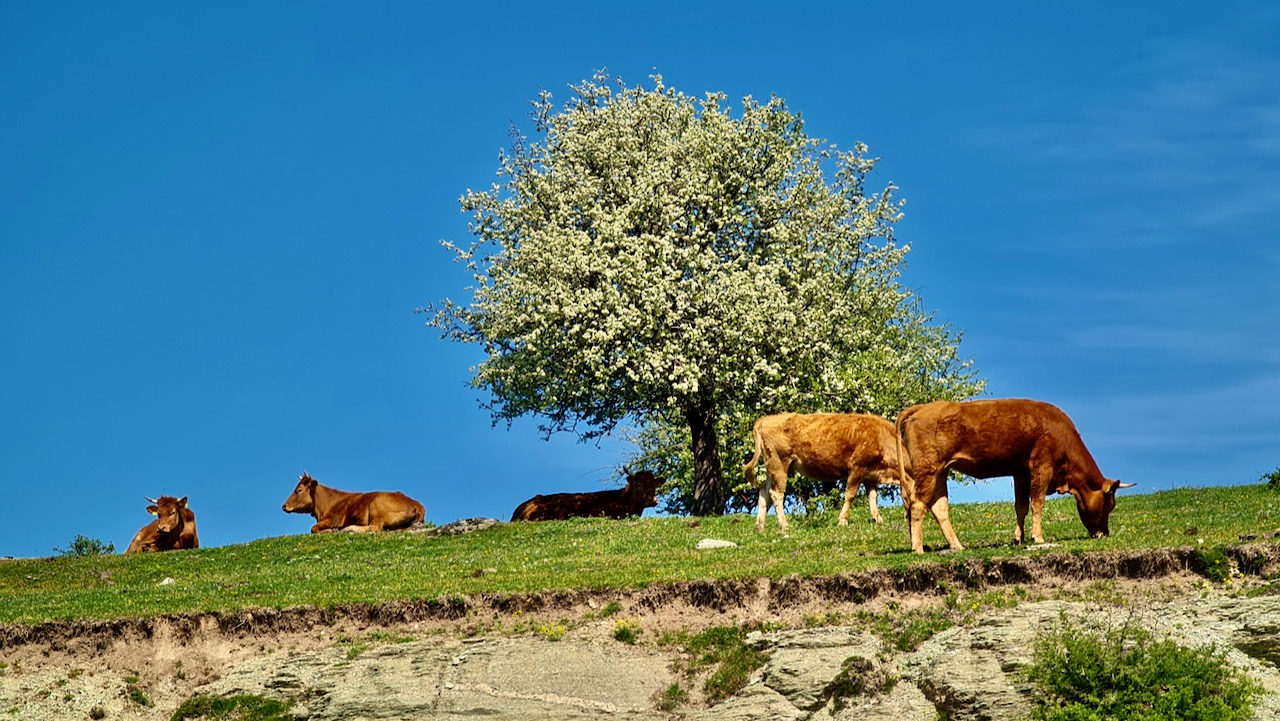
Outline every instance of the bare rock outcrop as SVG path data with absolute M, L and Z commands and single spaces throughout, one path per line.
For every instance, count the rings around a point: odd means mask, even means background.
M 348 659 L 340 648 L 264 657 L 242 665 L 200 692 L 215 695 L 255 694 L 304 699 L 294 712 L 310 720 L 429 717 L 447 719 L 490 715 L 505 718 L 589 718 L 668 719 L 675 715 L 655 708 L 661 690 L 683 680 L 674 669 L 677 651 L 624 644 L 604 639 L 568 639 L 556 641 L 528 637 L 422 641 L 384 646 Z M 771 719 L 904 720 L 1013 721 L 1027 717 L 1035 691 L 1019 673 L 1031 660 L 1036 635 L 1054 628 L 1061 618 L 1098 619 L 1097 606 L 1078 602 L 1046 601 L 993 612 L 973 624 L 944 630 L 910 654 L 890 654 L 877 636 L 845 626 L 752 633 L 747 642 L 770 656 L 748 687 L 729 700 L 708 708 L 679 708 L 679 717 L 699 721 L 747 721 Z M 1116 622 L 1136 623 L 1188 645 L 1216 644 L 1273 694 L 1263 701 L 1257 720 L 1280 718 L 1280 672 L 1274 663 L 1280 623 L 1280 596 L 1251 599 L 1188 600 L 1137 609 L 1108 610 Z

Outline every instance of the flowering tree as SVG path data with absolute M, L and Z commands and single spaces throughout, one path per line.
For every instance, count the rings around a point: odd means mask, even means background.
M 431 324 L 453 339 L 481 344 L 488 356 L 475 370 L 473 385 L 490 393 L 494 420 L 538 415 L 545 433 L 568 429 L 589 440 L 614 431 L 620 423 L 684 427 L 694 487 L 687 510 L 697 514 L 721 513 L 726 505 L 718 431 L 753 413 L 810 408 L 864 408 L 872 386 L 906 387 L 912 375 L 939 376 L 929 356 L 954 358 L 958 339 L 946 329 L 932 328 L 897 278 L 907 249 L 896 244 L 892 230 L 902 211 L 891 184 L 869 196 L 863 186 L 876 163 L 860 143 L 847 153 L 805 135 L 801 119 L 776 97 L 764 103 L 746 97 L 736 118 L 722 104 L 726 97 L 712 92 L 699 101 L 665 86 L 658 75 L 651 90 L 595 74 L 558 108 L 546 91 L 533 103 L 534 139 L 513 132 L 512 148 L 501 156 L 498 184 L 462 197 L 475 239 L 465 247 L 446 242 L 476 279 L 469 306 L 446 300 L 429 308 Z M 942 369 L 969 377 L 968 362 Z M 864 368 L 853 361 L 876 357 L 876 364 Z M 892 375 L 868 378 L 868 369 Z

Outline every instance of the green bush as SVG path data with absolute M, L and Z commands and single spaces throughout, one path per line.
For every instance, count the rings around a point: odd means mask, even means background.
M 1064 617 L 1056 630 L 1037 638 L 1033 661 L 1024 674 L 1040 688 L 1031 717 L 1034 721 L 1104 721 L 1112 719 L 1130 721 L 1244 721 L 1250 717 L 1263 688 L 1226 662 L 1224 653 L 1211 647 L 1188 648 L 1167 640 L 1156 640 L 1150 632 L 1129 626 L 1100 631 L 1075 627 Z
M 704 668 L 715 667 L 703 686 L 708 703 L 714 704 L 729 698 L 747 685 L 751 673 L 765 664 L 769 658 L 768 654 L 751 647 L 745 643 L 746 629 L 734 626 L 712 627 L 694 635 L 683 633 L 672 636 L 666 635 L 658 641 L 663 644 L 680 644 L 690 656 L 685 672 L 692 674 Z
M 208 721 L 293 721 L 294 717 L 289 711 L 292 704 L 258 696 L 244 695 L 229 697 L 218 697 L 199 695 L 189 699 L 179 706 L 171 717 L 171 721 L 186 721 L 190 719 L 203 719 Z
M 1194 555 L 1196 570 L 1207 579 L 1216 583 L 1223 583 L 1231 577 L 1232 571 L 1231 561 L 1226 548 L 1222 546 L 1215 546 L 1207 549 L 1201 548 L 1196 550 Z
M 679 706 L 688 702 L 688 692 L 682 688 L 678 682 L 669 685 L 666 689 L 655 694 L 655 708 L 660 711 L 672 711 Z
M 107 555 L 113 554 L 115 550 L 114 544 L 104 542 L 78 534 L 67 549 L 62 549 L 57 547 L 53 549 L 57 555 L 65 557 L 81 557 Z
M 1272 491 L 1280 492 L 1280 467 L 1261 475 L 1260 480 L 1266 483 L 1267 488 Z
M 636 644 L 639 635 L 642 631 L 638 621 L 630 619 L 623 619 L 615 622 L 613 634 L 614 639 L 627 644 Z

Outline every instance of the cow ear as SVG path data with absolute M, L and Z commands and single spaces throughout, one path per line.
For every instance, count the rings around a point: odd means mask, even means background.
M 159 510 L 158 506 L 153 505 L 149 505 L 146 509 L 149 514 L 154 516 L 158 516 L 158 512 Z
M 188 497 L 183 496 L 179 501 L 178 504 L 181 508 L 185 508 L 187 507 L 187 503 Z

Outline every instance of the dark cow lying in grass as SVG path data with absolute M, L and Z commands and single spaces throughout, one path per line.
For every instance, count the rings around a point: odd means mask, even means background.
M 282 505 L 284 512 L 311 514 L 318 522 L 311 527 L 311 533 L 334 531 L 369 532 L 404 529 L 425 520 L 425 508 L 421 503 L 399 492 L 382 491 L 358 493 L 347 492 L 321 485 L 305 471 L 294 490 Z
M 563 520 L 574 517 L 606 517 L 618 519 L 641 515 L 645 508 L 657 506 L 656 489 L 666 481 L 646 470 L 628 475 L 627 485 L 621 489 L 581 493 L 563 493 L 535 496 L 522 503 L 516 508 L 511 521 Z
M 155 552 L 199 548 L 199 543 L 194 513 L 187 506 L 187 497 L 177 498 L 163 495 L 158 499 L 153 499 L 143 496 L 151 505 L 147 506 L 146 511 L 157 518 L 139 530 L 124 553 Z
M 903 450 L 899 457 L 913 468 L 902 494 L 908 515 L 912 549 L 923 553 L 922 529 L 925 512 L 933 514 L 952 550 L 964 549 L 950 524 L 947 479 L 951 469 L 978 479 L 1013 476 L 1016 514 L 1015 542 L 1024 541 L 1024 521 L 1029 508 L 1032 513 L 1031 538 L 1042 544 L 1042 510 L 1047 492 L 1074 495 L 1080 518 L 1092 538 L 1109 535 L 1109 516 L 1116 504 L 1116 490 L 1134 485 L 1104 477 L 1070 418 L 1060 409 L 1046 402 L 1022 399 L 991 399 L 965 402 L 936 401 L 907 408 L 898 417 L 896 427 Z
M 882 521 L 878 506 L 878 485 L 883 484 L 900 485 L 899 459 L 894 424 L 879 416 L 862 414 L 818 413 L 812 414 L 782 413 L 759 418 L 754 425 L 754 454 L 743 469 L 746 482 L 759 487 L 759 495 L 756 530 L 764 531 L 768 505 L 772 501 L 780 528 L 786 533 L 788 524 L 784 510 L 785 490 L 790 476 L 797 472 L 815 481 L 843 481 L 845 485 L 844 501 L 838 519 L 839 525 L 847 525 L 850 507 L 860 485 L 866 487 L 870 514 L 875 523 Z M 756 477 L 756 467 L 762 455 L 768 478 L 760 483 Z

